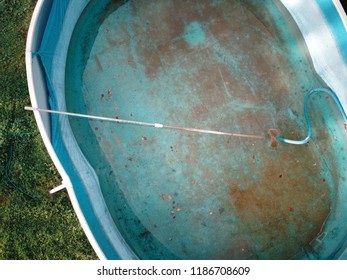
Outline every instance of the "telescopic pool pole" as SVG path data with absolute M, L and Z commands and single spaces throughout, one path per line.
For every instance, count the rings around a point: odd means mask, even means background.
M 263 136 L 243 134 L 234 133 L 218 131 L 193 128 L 189 128 L 177 126 L 168 125 L 159 123 L 152 123 L 137 121 L 114 118 L 105 117 L 92 115 L 75 113 L 55 110 L 44 109 L 26 106 L 25 110 L 41 112 L 53 114 L 65 115 L 68 116 L 84 118 L 102 121 L 106 121 L 118 123 L 129 124 L 143 126 L 158 128 L 162 128 L 183 131 L 201 133 L 208 134 L 221 135 L 235 137 L 239 137 L 255 139 L 268 139 L 267 137 Z

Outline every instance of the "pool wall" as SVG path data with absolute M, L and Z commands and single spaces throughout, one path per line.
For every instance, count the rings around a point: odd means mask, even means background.
M 62 178 L 62 184 L 66 187 L 73 206 L 81 224 L 88 238 L 99 258 L 104 259 L 132 259 L 137 258 L 124 241 L 117 229 L 109 213 L 102 195 L 96 174 L 81 152 L 73 134 L 67 118 L 63 116 L 50 116 L 44 113 L 35 112 L 35 117 L 45 145 Z M 64 93 L 65 63 L 70 40 L 75 24 L 86 6 L 90 1 L 86 0 L 74 1 L 65 0 L 61 1 L 45 0 L 39 0 L 33 15 L 28 36 L 26 52 L 26 59 L 28 83 L 32 106 L 46 109 L 66 110 Z M 280 0 L 292 15 L 303 34 L 317 72 L 322 78 L 337 94 L 343 106 L 347 109 L 346 79 L 347 75 L 346 60 L 347 54 L 346 35 L 341 27 L 344 23 L 338 18 L 328 16 L 332 13 L 338 14 L 332 1 L 327 7 L 325 1 Z M 61 25 L 55 25 L 55 32 L 43 35 L 47 25 L 54 24 L 52 17 L 52 10 L 55 15 L 60 15 Z M 346 258 L 347 250 L 347 243 L 340 244 L 341 251 L 329 254 L 329 258 Z M 347 191 L 345 187 L 341 190 L 339 204 L 346 204 Z M 347 219 L 342 213 L 337 213 L 343 221 Z M 331 12 L 323 13 L 322 10 Z
M 75 140 L 66 117 L 57 117 L 42 113 L 35 112 L 35 117 L 45 145 L 62 178 L 62 183 L 67 190 L 74 209 L 85 232 L 92 246 L 100 259 L 127 259 L 136 258 L 124 242 L 110 216 L 100 191 L 98 180 L 91 167 L 82 154 Z M 37 3 L 33 16 L 28 34 L 26 52 L 26 60 L 28 84 L 32 107 L 51 108 L 65 110 L 64 90 L 65 64 L 70 38 L 78 18 L 89 1 L 60 1 L 42 0 Z M 44 35 L 44 31 L 49 25 L 54 26 L 55 32 L 49 32 Z M 57 17 L 48 16 L 53 14 Z
M 347 95 L 346 91 L 347 85 L 347 32 L 345 24 L 346 20 L 346 15 L 343 10 L 341 4 L 336 1 L 319 0 L 315 1 L 281 0 L 296 22 L 304 38 L 310 53 L 315 70 L 330 88 L 336 92 L 345 111 L 347 107 Z M 323 239 L 325 244 L 321 250 L 327 258 L 342 258 L 347 253 L 347 224 L 339 221 L 347 221 L 347 189 L 344 182 L 340 182 L 343 187 L 338 187 L 338 194 L 334 203 L 334 209 L 340 210 L 332 212 L 325 226 L 334 229 L 340 229 L 330 233 L 323 232 L 315 241 L 317 246 L 323 244 Z M 338 252 L 332 252 L 327 246 L 338 248 L 343 248 Z M 341 236 L 336 237 L 336 232 L 340 232 Z M 338 240 L 343 240 L 341 244 L 336 244 Z

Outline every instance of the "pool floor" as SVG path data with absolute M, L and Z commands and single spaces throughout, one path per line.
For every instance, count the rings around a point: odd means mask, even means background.
M 312 98 L 310 116 L 313 121 L 313 141 L 303 146 L 282 144 L 272 149 L 268 140 L 234 138 L 102 122 L 71 118 L 70 122 L 81 149 L 97 173 L 107 205 L 115 223 L 136 254 L 144 259 L 299 259 L 312 249 L 312 241 L 320 234 L 333 205 L 340 174 L 337 157 L 342 161 L 347 156 L 342 143 L 347 140 L 340 128 L 343 122 L 331 101 L 323 93 Z M 305 138 L 306 130 L 303 114 L 303 101 L 307 90 L 325 85 L 315 73 L 300 34 L 291 18 L 277 1 L 172 1 L 145 1 L 91 1 L 76 27 L 70 47 L 66 75 L 66 102 L 69 111 L 131 120 L 267 136 L 270 128 L 278 129 L 281 136 L 296 139 Z

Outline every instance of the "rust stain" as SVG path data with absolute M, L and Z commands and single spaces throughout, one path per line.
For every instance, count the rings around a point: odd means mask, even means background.
M 197 120 L 205 120 L 209 118 L 210 116 L 208 108 L 203 104 L 202 104 L 195 106 L 192 110 L 192 118 L 196 119 Z
M 269 51 L 269 42 L 276 47 L 276 41 L 282 38 L 272 36 L 276 31 L 260 24 L 260 31 L 253 28 L 259 24 L 259 15 L 250 13 L 252 6 L 248 4 L 248 10 L 241 7 L 238 1 L 227 1 L 225 10 L 213 8 L 211 1 L 192 1 L 195 5 L 189 5 L 183 1 L 161 1 L 163 12 L 159 15 L 149 8 L 156 3 L 145 1 L 134 1 L 135 9 L 143 19 L 143 25 L 133 26 L 139 59 L 145 70 L 146 77 L 150 80 L 157 78 L 161 71 L 177 63 L 183 71 L 170 79 L 173 84 L 184 84 L 195 92 L 191 93 L 197 100 L 190 109 L 182 118 L 180 110 L 170 111 L 171 120 L 189 120 L 190 125 L 205 123 L 208 128 L 249 134 L 260 133 L 269 138 L 271 143 L 254 143 L 246 140 L 209 137 L 203 145 L 197 145 L 199 136 L 183 136 L 167 147 L 167 155 L 173 155 L 189 168 L 181 172 L 188 178 L 182 194 L 190 204 L 182 204 L 183 211 L 172 201 L 176 194 L 168 195 L 159 193 L 159 199 L 172 202 L 175 206 L 170 205 L 171 218 L 176 220 L 176 215 L 189 213 L 189 209 L 200 209 L 211 196 L 215 196 L 217 203 L 191 216 L 189 221 L 199 229 L 222 224 L 221 220 L 236 215 L 239 228 L 231 233 L 232 226 L 223 224 L 223 229 L 230 231 L 224 252 L 211 252 L 219 259 L 237 259 L 260 258 L 287 259 L 299 254 L 303 245 L 308 244 L 316 237 L 329 213 L 331 205 L 328 179 L 320 173 L 323 162 L 316 158 L 317 152 L 312 146 L 302 146 L 278 145 L 276 138 L 279 132 L 271 127 L 281 128 L 281 137 L 301 138 L 302 130 L 296 121 L 288 118 L 287 109 L 291 108 L 293 112 L 302 112 L 302 103 L 292 92 L 300 92 L 302 86 L 290 82 L 298 80 L 293 67 L 280 50 Z M 182 39 L 185 23 L 183 19 L 203 22 L 207 38 L 213 37 L 214 44 L 192 51 Z M 317 129 L 320 150 L 331 156 L 327 132 Z M 142 135 L 141 148 L 151 145 L 157 141 Z M 129 40 L 116 42 L 109 39 L 111 48 L 124 43 L 129 44 Z M 332 162 L 332 177 L 338 178 L 337 170 Z M 129 51 L 128 64 L 134 67 L 134 60 Z M 225 53 L 235 57 L 234 61 L 229 61 Z M 236 58 L 241 52 L 245 55 L 239 62 Z M 225 47 L 224 53 L 218 49 L 218 44 Z M 226 95 L 225 85 L 227 85 L 231 98 Z M 173 18 L 172 10 L 181 12 Z M 190 237 L 195 238 L 195 232 L 189 232 Z M 226 114 L 217 120 L 221 111 Z M 254 46 L 251 51 L 247 51 L 250 45 Z M 249 35 L 250 39 L 245 39 L 245 34 Z M 188 69 L 195 70 L 188 73 Z M 106 35 L 111 36 L 111 31 Z
M 260 174 L 260 178 L 255 181 L 247 177 L 241 178 L 237 181 L 230 181 L 228 191 L 230 198 L 228 207 L 237 213 L 244 227 L 245 232 L 249 233 L 250 239 L 258 245 L 260 252 L 268 251 L 267 258 L 289 258 L 299 253 L 303 244 L 308 244 L 319 232 L 330 211 L 329 188 L 322 181 L 319 171 L 310 164 L 313 160 L 312 156 L 309 152 L 304 155 L 302 161 L 308 163 L 300 170 L 307 170 L 307 172 L 301 172 L 295 173 L 290 170 L 295 168 L 294 160 L 297 156 L 298 151 L 294 152 L 289 149 L 285 151 L 279 151 L 275 162 L 270 160 L 265 161 L 263 169 L 259 172 L 259 166 L 254 172 Z M 270 249 L 273 245 L 275 249 Z M 242 181 L 242 187 L 239 185 Z M 311 224 L 311 228 L 307 226 Z M 278 251 L 282 251 L 279 255 Z

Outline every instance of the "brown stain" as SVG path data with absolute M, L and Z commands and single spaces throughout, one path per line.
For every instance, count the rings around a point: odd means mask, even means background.
M 158 73 L 162 68 L 163 60 L 169 65 L 173 62 L 171 58 L 176 59 L 180 48 L 185 48 L 185 45 L 179 43 L 183 41 L 179 37 L 182 33 L 184 29 L 184 24 L 183 19 L 179 16 L 172 17 L 172 9 L 177 9 L 176 3 L 168 1 L 157 3 L 160 7 L 161 13 L 159 14 L 152 12 L 151 5 L 154 4 L 150 1 L 139 1 L 133 6 L 136 6 L 136 11 L 142 11 L 137 15 L 143 18 L 143 25 L 133 26 L 134 33 L 140 34 L 133 39 L 136 40 L 137 47 L 136 51 L 141 63 L 144 67 L 147 78 L 151 80 L 157 77 Z M 188 7 L 192 5 L 185 5 Z
M 322 226 L 330 211 L 329 187 L 323 183 L 318 169 L 308 163 L 315 162 L 311 153 L 290 149 L 277 150 L 276 160 L 266 159 L 263 168 L 257 166 L 254 172 L 261 175 L 256 181 L 249 178 L 246 174 L 236 182 L 230 180 L 228 193 L 230 197 L 228 209 L 233 209 L 243 224 L 244 230 L 257 248 L 257 254 L 262 258 L 287 259 L 299 254 L 303 244 L 307 244 L 318 235 Z M 301 167 L 297 165 L 298 154 L 301 154 L 299 162 L 304 162 Z M 298 172 L 292 172 L 295 168 Z M 239 182 L 243 184 L 241 189 Z
M 210 116 L 208 108 L 203 104 L 199 104 L 201 105 L 196 105 L 192 110 L 192 118 L 200 121 L 208 119 Z
M 241 54 L 245 55 L 235 66 L 231 67 L 229 62 L 229 73 L 224 73 L 225 78 L 229 81 L 230 86 L 233 97 L 244 99 L 244 92 L 252 93 L 247 95 L 247 101 L 258 103 L 268 103 L 270 98 L 277 104 L 283 104 L 283 92 L 289 92 L 288 86 L 283 81 L 283 76 L 288 76 L 292 69 L 288 67 L 288 61 L 283 57 L 280 46 L 275 39 L 270 36 L 267 29 L 256 30 L 253 26 L 259 26 L 258 21 L 250 11 L 237 7 L 233 14 L 232 21 L 225 17 L 210 25 L 210 29 L 221 46 L 223 46 L 232 56 L 237 57 Z M 281 70 L 274 68 L 280 65 L 286 65 Z M 272 53 L 268 51 L 272 49 L 272 45 L 277 46 Z M 246 20 L 240 18 L 244 14 L 248 15 Z M 249 49 L 249 45 L 253 46 L 250 52 L 243 51 Z M 268 92 L 268 95 L 259 94 L 262 92 Z M 245 38 L 245 34 L 249 34 L 249 38 Z M 277 75 L 280 71 L 283 75 Z M 273 100 L 274 98 L 279 99 L 279 101 Z M 247 21 L 247 26 L 243 23 Z M 271 76 L 271 80 L 267 78 Z
M 196 55 L 191 55 L 186 61 L 185 66 L 192 65 L 190 64 L 195 63 L 196 67 L 196 72 L 190 74 L 186 79 L 185 77 L 185 82 L 192 88 L 194 88 L 203 105 L 208 109 L 211 108 L 217 108 L 221 106 L 226 103 L 226 95 L 225 91 L 224 86 L 225 81 L 220 76 L 218 68 L 218 64 L 215 64 L 206 51 L 204 53 Z M 201 63 L 201 56 L 205 56 L 205 63 Z
M 224 120 L 223 125 L 227 127 L 229 120 L 229 127 L 230 125 L 230 120 L 233 120 L 238 127 L 238 130 L 234 133 L 242 133 L 247 134 L 264 136 L 268 137 L 267 131 L 268 129 L 269 123 L 271 123 L 272 117 L 271 112 L 260 109 L 253 110 L 248 108 L 239 111 L 233 116 L 228 117 Z M 248 143 L 249 139 L 242 139 L 247 141 Z M 254 104 L 254 108 L 258 105 Z M 252 103 L 247 105 L 252 106 Z
M 133 26 L 134 32 L 138 35 L 134 38 L 137 42 L 137 53 L 143 66 L 148 79 L 155 79 L 159 73 L 180 60 L 182 69 L 188 69 L 195 64 L 197 69 L 195 73 L 184 74 L 176 79 L 188 83 L 200 96 L 203 103 L 213 107 L 220 106 L 226 102 L 225 95 L 224 81 L 220 75 L 219 70 L 226 80 L 230 81 L 230 91 L 235 98 L 244 99 L 244 92 L 253 93 L 247 95 L 247 102 L 262 103 L 269 102 L 266 98 L 262 100 L 262 95 L 254 92 L 253 88 L 257 88 L 257 91 L 270 91 L 273 99 L 280 92 L 287 89 L 280 77 L 273 75 L 274 68 L 267 61 L 276 61 L 272 64 L 280 65 L 282 55 L 277 55 L 277 62 L 275 53 L 271 59 L 264 58 L 264 48 L 268 48 L 267 44 L 263 45 L 266 40 L 274 40 L 269 34 L 269 30 L 264 27 L 260 32 L 252 27 L 252 23 L 258 26 L 258 19 L 249 10 L 242 7 L 238 1 L 231 1 L 226 3 L 227 7 L 223 10 L 213 7 L 209 1 L 200 1 L 189 5 L 183 1 L 168 1 L 159 3 L 161 10 L 160 15 L 152 12 L 150 8 L 152 4 L 149 0 L 136 3 L 136 11 L 145 11 L 140 14 L 147 26 Z M 251 43 L 254 47 L 253 51 L 248 53 L 248 58 L 243 60 L 235 70 L 231 69 L 222 63 L 215 61 L 213 51 L 200 51 L 193 53 L 182 38 L 185 26 L 184 18 L 188 18 L 192 21 L 198 21 L 204 25 L 206 36 L 212 36 L 232 54 L 237 54 L 248 48 Z M 274 76 L 270 85 L 266 82 L 262 84 L 254 84 L 252 80 L 261 80 L 270 75 Z M 260 77 L 259 79 L 246 79 L 238 73 L 239 69 L 243 69 L 241 72 Z M 253 40 L 230 40 L 238 36 L 243 37 L 248 32 Z M 172 17 L 172 8 L 181 12 L 178 16 Z M 251 24 L 244 25 L 244 15 Z M 249 66 L 247 61 L 253 61 Z M 277 104 L 282 104 L 281 100 Z
M 137 42 L 142 43 L 137 48 L 137 53 L 145 69 L 145 73 L 148 79 L 153 79 L 158 76 L 158 71 L 175 63 L 196 50 L 190 48 L 183 38 L 185 27 L 189 22 L 197 21 L 202 23 L 203 25 L 217 18 L 221 18 L 222 13 L 221 10 L 211 5 L 210 1 L 202 1 L 191 3 L 187 3 L 184 1 L 163 1 L 156 4 L 160 6 L 160 14 L 151 12 L 151 1 L 141 1 L 136 4 L 136 10 L 141 10 L 141 15 L 146 23 L 146 32 L 136 37 Z M 134 31 L 140 34 L 144 28 L 143 26 L 134 26 Z M 172 10 L 179 11 L 179 14 L 173 17 Z M 210 34 L 209 30 L 205 31 Z M 190 20 L 187 22 L 187 18 Z
M 291 92 L 298 90 L 298 85 L 287 85 L 282 78 L 288 76 L 294 69 L 281 54 L 268 54 L 268 44 L 262 39 L 274 40 L 272 36 L 273 31 L 262 27 L 262 38 L 258 37 L 256 31 L 250 26 L 245 26 L 240 7 L 236 6 L 232 13 L 233 18 L 225 16 L 227 12 L 212 8 L 207 1 L 194 1 L 195 5 L 189 5 L 183 1 L 161 1 L 159 5 L 167 5 L 162 14 L 151 14 L 151 1 L 135 1 L 136 9 L 144 11 L 150 27 L 144 33 L 144 26 L 133 26 L 137 46 L 137 52 L 148 79 L 155 79 L 160 71 L 178 60 L 183 69 L 188 69 L 194 64 L 196 72 L 171 78 L 180 83 L 186 83 L 190 88 L 195 89 L 199 100 L 185 118 L 198 123 L 211 118 L 214 109 L 223 109 L 224 104 L 228 101 L 224 86 L 226 80 L 233 99 L 251 105 L 274 104 L 272 108 L 265 112 L 258 110 L 229 110 L 225 119 L 219 120 L 216 129 L 223 127 L 227 132 L 236 128 L 242 133 L 262 132 L 268 137 L 268 129 L 273 126 L 281 129 L 281 136 L 289 136 L 294 139 L 300 137 L 302 132 L 298 125 L 283 113 L 289 107 L 301 107 L 302 103 L 291 96 Z M 229 147 L 230 155 L 221 155 L 222 158 L 235 156 L 230 161 L 238 165 L 231 170 L 228 164 L 220 166 L 224 171 L 220 177 L 210 171 L 204 161 L 198 169 L 203 170 L 198 182 L 192 179 L 187 183 L 194 187 L 184 189 L 185 195 L 196 208 L 201 207 L 209 196 L 221 191 L 222 195 L 219 203 L 223 210 L 223 215 L 212 215 L 216 224 L 219 218 L 235 214 L 239 217 L 241 230 L 235 235 L 230 234 L 230 240 L 226 240 L 225 251 L 216 253 L 216 258 L 263 258 L 286 259 L 299 254 L 302 246 L 309 243 L 319 232 L 330 210 L 330 193 L 327 183 L 322 181 L 319 168 L 313 166 L 313 162 L 320 162 L 313 155 L 317 153 L 308 146 L 296 147 L 280 144 L 274 139 L 277 135 L 273 130 L 270 134 L 270 145 L 278 149 L 271 150 L 268 143 L 256 142 L 256 147 L 251 151 L 251 140 L 211 138 L 207 149 L 218 152 L 222 142 Z M 226 47 L 227 51 L 235 55 L 241 50 L 248 49 L 250 44 L 255 46 L 246 58 L 254 63 L 249 65 L 244 58 L 235 68 L 216 59 L 213 48 L 192 51 L 181 37 L 185 26 L 182 18 L 207 22 L 206 36 L 213 34 L 218 42 Z M 181 139 L 170 147 L 175 156 L 188 162 L 193 168 L 183 172 L 187 179 L 191 177 L 204 151 L 197 143 L 198 135 Z M 206 217 L 207 213 L 198 213 L 194 218 L 198 226 L 207 227 Z M 235 41 L 236 35 L 241 37 L 248 33 L 255 39 Z M 137 141 L 138 145 L 151 145 L 151 141 Z M 256 19 L 249 15 L 250 23 L 258 24 Z M 330 144 L 326 141 L 320 148 L 324 150 Z M 180 11 L 179 15 L 172 17 L 173 11 Z M 117 42 L 110 41 L 110 46 L 117 46 Z M 334 176 L 338 177 L 336 169 L 332 168 Z M 180 113 L 173 113 L 172 120 Z M 237 1 L 231 1 L 227 3 L 233 5 Z M 129 60 L 133 61 L 129 51 Z M 278 64 L 282 69 L 275 69 Z M 252 175 L 259 176 L 253 180 Z M 243 68 L 240 74 L 238 67 Z M 198 4 L 199 9 L 193 9 Z M 274 124 L 271 120 L 275 116 Z

